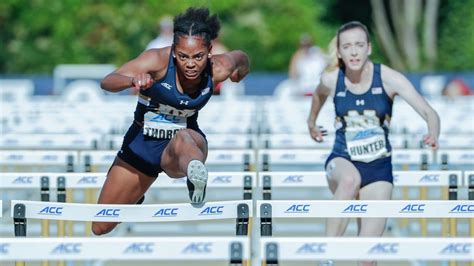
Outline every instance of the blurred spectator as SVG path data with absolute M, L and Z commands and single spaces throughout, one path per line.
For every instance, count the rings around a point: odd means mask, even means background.
M 147 45 L 146 50 L 153 48 L 160 48 L 164 47 L 169 46 L 173 43 L 173 22 L 172 18 L 168 16 L 165 16 L 160 19 L 159 26 L 159 35 L 154 39 Z
M 298 95 L 312 95 L 312 94 L 319 83 L 321 74 L 324 70 L 327 64 L 327 57 L 320 48 L 314 45 L 314 42 L 311 36 L 307 34 L 302 34 L 299 43 L 299 47 L 292 57 L 289 68 L 289 78 L 294 81 L 295 86 L 293 94 Z
M 447 83 L 445 87 L 443 88 L 442 93 L 443 96 L 453 97 L 473 95 L 474 94 L 471 88 L 460 78 L 454 78 L 454 79 Z

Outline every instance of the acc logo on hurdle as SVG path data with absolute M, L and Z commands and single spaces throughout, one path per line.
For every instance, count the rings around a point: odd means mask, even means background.
M 62 243 L 57 246 L 51 251 L 51 254 L 77 254 L 81 253 L 81 248 L 82 244 L 80 243 Z
M 33 177 L 31 176 L 19 176 L 14 180 L 13 180 L 12 184 L 32 184 L 33 182 Z
M 293 204 L 284 212 L 287 213 L 308 213 L 310 210 L 310 205 L 308 204 Z
M 474 205 L 472 204 L 458 204 L 449 212 L 452 213 L 474 213 Z
M 303 177 L 305 176 L 301 175 L 290 175 L 286 177 L 283 181 L 283 183 L 302 183 L 303 181 Z
M 210 207 L 206 207 L 204 210 L 203 209 L 199 215 L 201 216 L 206 215 L 219 215 L 223 214 L 223 210 L 224 206 L 208 206 Z
M 212 183 L 223 184 L 227 184 L 231 183 L 232 179 L 232 176 L 228 175 L 224 175 L 220 176 L 216 176 L 211 182 Z
M 472 248 L 472 244 L 470 243 L 450 243 L 444 248 L 440 251 L 440 254 L 468 254 L 470 253 Z
M 144 254 L 153 253 L 154 251 L 154 249 L 155 243 L 151 242 L 136 242 L 131 244 L 122 252 L 125 254 Z
M 212 242 L 193 242 L 187 246 L 183 249 L 181 253 L 211 253 L 212 251 Z
M 62 215 L 63 207 L 47 206 L 43 208 L 38 214 L 45 215 L 55 215 L 60 216 Z
M 424 213 L 426 205 L 424 204 L 409 204 L 407 205 L 398 212 L 400 213 Z
M 106 208 L 101 210 L 94 216 L 97 217 L 119 217 L 120 215 L 120 209 L 110 209 Z
M 439 177 L 441 176 L 438 174 L 427 174 L 423 176 L 419 179 L 419 182 L 424 183 L 430 183 L 434 182 L 435 183 L 440 181 Z
M 372 247 L 368 252 L 368 254 L 397 254 L 399 249 L 399 243 L 378 243 Z
M 295 252 L 298 254 L 322 254 L 326 253 L 327 243 L 305 243 Z
M 366 213 L 368 205 L 366 204 L 352 204 L 348 206 L 341 212 L 344 213 Z
M 98 183 L 97 178 L 97 176 L 86 176 L 82 177 L 82 178 L 78 180 L 77 184 L 96 184 Z
M 178 209 L 180 208 L 162 208 L 156 212 L 153 216 L 154 217 L 176 217 L 178 214 Z

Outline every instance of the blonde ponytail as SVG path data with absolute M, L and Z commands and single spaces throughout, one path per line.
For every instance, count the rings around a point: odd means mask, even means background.
M 325 69 L 326 72 L 330 72 L 335 70 L 339 68 L 340 66 L 340 60 L 337 56 L 337 37 L 339 36 L 335 35 L 337 36 L 333 37 L 328 46 L 328 52 L 329 62 L 326 68 Z

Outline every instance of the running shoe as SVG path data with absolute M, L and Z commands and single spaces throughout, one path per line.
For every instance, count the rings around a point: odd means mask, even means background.
M 197 160 L 193 160 L 188 164 L 187 173 L 187 185 L 191 202 L 194 207 L 201 207 L 204 205 L 204 201 L 206 193 L 207 182 L 208 178 L 208 172 L 206 168 L 202 162 Z

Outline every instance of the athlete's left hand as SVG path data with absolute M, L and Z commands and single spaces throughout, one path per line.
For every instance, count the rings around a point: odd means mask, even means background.
M 438 140 L 436 136 L 429 134 L 428 134 L 423 137 L 423 143 L 428 146 L 432 148 L 433 149 L 437 149 L 438 147 Z

